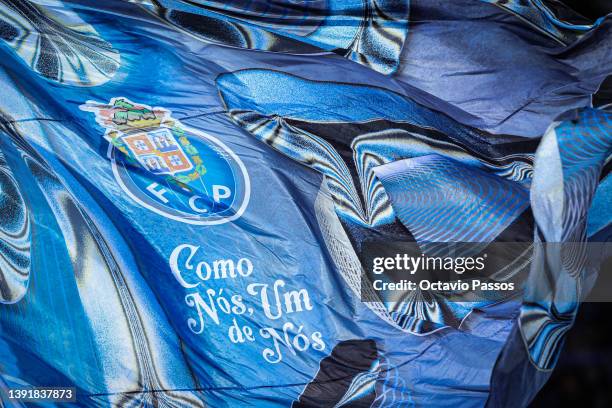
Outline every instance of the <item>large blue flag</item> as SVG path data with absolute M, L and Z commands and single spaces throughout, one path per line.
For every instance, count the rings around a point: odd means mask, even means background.
M 606 17 L 590 23 L 555 1 L 401 0 L 228 0 L 105 0 L 0 0 L 0 406 L 26 406 L 10 390 L 68 386 L 76 392 L 72 402 L 39 401 L 37 406 L 274 407 L 525 407 L 548 379 L 579 308 L 597 278 L 601 259 L 612 233 L 612 111 L 591 105 L 592 96 L 612 69 L 612 20 Z M 420 290 L 399 298 L 378 291 L 364 264 L 371 244 L 414 243 L 423 254 L 435 254 L 447 243 L 469 243 L 468 253 L 480 253 L 491 245 L 511 242 L 528 243 L 528 251 L 497 264 L 488 279 L 501 282 L 520 277 L 525 285 L 508 295 L 456 297 Z

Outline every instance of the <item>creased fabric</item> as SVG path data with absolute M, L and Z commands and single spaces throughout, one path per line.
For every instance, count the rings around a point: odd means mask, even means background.
M 612 36 L 609 16 L 590 23 L 556 2 L 411 0 L 325 1 L 174 1 L 0 0 L 0 393 L 16 387 L 59 386 L 75 387 L 78 407 L 488 407 L 527 406 L 551 374 L 580 305 L 596 281 L 612 230 L 610 159 L 612 155 L 610 106 L 592 107 L 592 96 L 612 70 Z M 531 252 L 499 266 L 505 278 L 527 276 L 519 296 L 458 301 L 424 291 L 397 300 L 376 292 L 364 273 L 363 257 L 370 243 L 411 242 L 424 253 L 439 251 L 439 243 L 470 242 L 479 252 L 496 243 L 527 242 Z M 26 406 L 22 402 L 3 400 L 5 406 Z

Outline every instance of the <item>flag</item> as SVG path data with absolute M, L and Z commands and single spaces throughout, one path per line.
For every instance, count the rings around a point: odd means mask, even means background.
M 612 152 L 612 114 L 607 106 L 592 106 L 592 96 L 612 70 L 612 23 L 608 16 L 590 23 L 558 2 L 449 0 L 285 1 L 149 0 L 89 2 L 80 0 L 0 0 L 0 388 L 3 406 L 25 406 L 25 401 L 8 397 L 10 390 L 52 386 L 73 389 L 75 406 L 242 407 L 525 407 L 549 378 L 582 301 L 595 283 L 612 229 L 610 159 Z M 491 282 L 522 281 L 519 291 L 475 297 L 471 286 L 459 300 L 449 293 L 424 290 L 398 294 L 379 291 L 365 261 L 372 245 L 411 244 L 423 260 L 454 243 L 468 243 L 468 257 L 511 242 L 526 244 L 527 249 L 488 268 Z

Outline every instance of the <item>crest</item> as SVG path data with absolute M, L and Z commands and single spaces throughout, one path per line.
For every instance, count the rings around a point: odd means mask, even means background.
M 115 177 L 122 188 L 131 198 L 144 207 L 168 218 L 192 224 L 205 225 L 220 224 L 235 219 L 241 215 L 249 201 L 250 183 L 246 169 L 235 153 L 219 140 L 204 132 L 185 126 L 171 116 L 171 112 L 163 108 L 135 103 L 124 97 L 117 97 L 106 104 L 90 101 L 79 107 L 84 111 L 94 113 L 96 122 L 105 129 L 104 137 L 109 143 L 108 156 L 111 160 Z

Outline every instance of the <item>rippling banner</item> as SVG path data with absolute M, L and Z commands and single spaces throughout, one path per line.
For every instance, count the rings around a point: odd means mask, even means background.
M 612 254 L 612 109 L 592 104 L 593 95 L 612 72 L 612 18 L 588 21 L 557 1 L 431 0 L 131 0 L 0 0 L 0 406 L 157 407 L 373 407 L 516 407 L 528 405 L 550 376 L 581 303 L 596 284 L 603 261 Z M 462 275 L 475 268 L 491 289 L 519 281 L 513 291 L 473 297 L 473 286 L 419 287 L 396 296 L 380 290 L 379 274 L 405 260 L 403 272 L 421 270 L 431 258 L 442 269 Z M 387 255 L 371 272 L 372 247 Z M 401 243 L 410 244 L 411 255 L 386 253 Z

